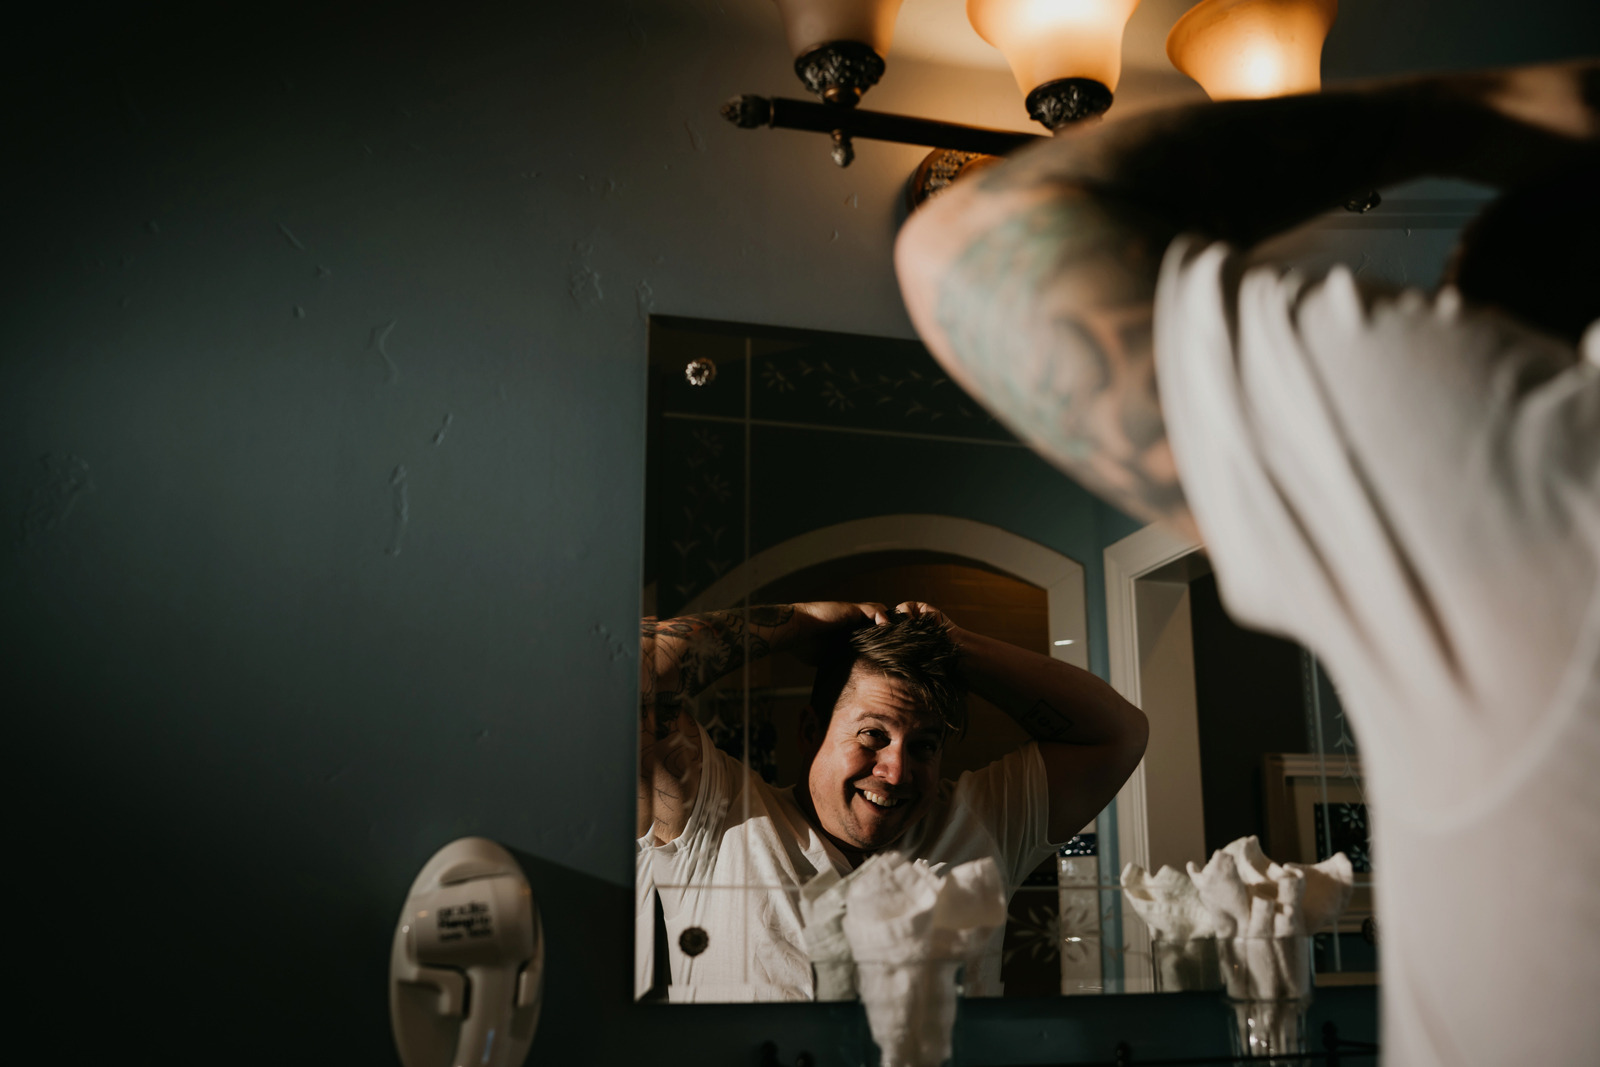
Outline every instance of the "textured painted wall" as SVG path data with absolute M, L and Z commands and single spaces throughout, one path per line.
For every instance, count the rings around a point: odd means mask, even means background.
M 850 171 L 835 170 L 816 137 L 725 127 L 714 108 L 733 91 L 797 92 L 763 0 L 600 1 L 579 5 L 447 4 L 83 6 L 12 27 L 4 123 L 7 254 L 0 262 L 0 661 L 7 712 L 13 882 L 24 918 L 12 955 L 27 972 L 17 1017 L 71 1061 L 95 1055 L 205 1063 L 384 1062 L 390 1054 L 383 989 L 387 936 L 409 879 L 435 846 L 471 832 L 523 849 L 546 908 L 556 972 L 536 1054 L 551 1062 L 744 1063 L 762 1036 L 842 1062 L 860 1048 L 857 1016 L 820 1006 L 659 1016 L 627 1005 L 633 679 L 643 481 L 644 317 L 652 312 L 908 337 L 888 261 L 901 185 L 919 151 L 865 144 Z M 874 105 L 1019 126 L 1010 78 L 898 63 L 872 98 Z M 1030 1059 L 1105 1052 L 1134 1016 L 1078 1005 L 1049 1023 L 998 1014 L 968 1048 Z M 1543 5 L 1532 44 L 1497 33 L 1498 6 L 1418 3 L 1400 9 L 1461 22 L 1471 60 L 1524 59 L 1575 51 L 1588 3 Z M 1150 1004 L 1150 1042 L 1205 1047 L 1178 1009 Z M 1446 38 L 1416 31 L 1383 53 L 1383 70 L 1436 59 Z M 1386 33 L 1378 3 L 1345 6 Z
M 734 91 L 795 92 L 775 19 L 761 32 L 711 4 L 482 5 L 248 8 L 227 25 L 193 9 L 103 10 L 44 26 L 15 78 L 5 201 L 14 206 L 0 333 L 0 508 L 7 528 L 0 591 L 20 852 L 35 871 L 87 865 L 88 879 L 50 891 L 52 911 L 94 916 L 87 929 L 62 934 L 71 959 L 43 968 L 39 1004 L 114 964 L 140 971 L 74 1031 L 109 1050 L 162 1047 L 194 1060 L 239 1037 L 234 1062 L 388 1058 L 385 946 L 406 885 L 432 850 L 460 834 L 486 834 L 539 857 L 558 967 L 541 1047 L 607 1060 L 645 1044 L 603 1017 L 627 1004 L 637 610 L 641 551 L 646 316 L 652 311 L 910 336 L 888 261 L 902 184 L 921 152 L 863 144 L 855 167 L 840 172 L 817 137 L 729 128 L 715 110 Z M 900 107 L 936 74 L 911 66 L 890 75 L 878 98 Z M 1000 75 L 971 78 L 977 103 L 1016 92 Z

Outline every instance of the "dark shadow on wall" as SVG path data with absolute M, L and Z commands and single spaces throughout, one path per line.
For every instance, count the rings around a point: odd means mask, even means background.
M 572 1064 L 593 1062 L 606 1043 L 605 1033 L 614 1035 L 630 1005 L 633 944 L 633 891 L 514 848 L 511 852 L 524 871 L 540 911 L 546 945 L 544 999 L 539 1026 L 529 1057 L 531 1063 Z

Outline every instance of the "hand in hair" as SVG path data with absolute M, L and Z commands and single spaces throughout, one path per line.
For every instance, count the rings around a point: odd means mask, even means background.
M 947 630 L 953 632 L 957 629 L 952 621 L 941 611 L 932 605 L 924 602 L 916 601 L 907 601 L 897 605 L 893 612 L 898 615 L 903 615 L 913 618 L 928 616 L 936 618 L 943 623 Z
M 888 610 L 882 603 L 821 602 L 795 603 L 795 631 L 783 648 L 810 666 L 816 666 L 822 652 L 837 633 L 850 631 L 873 625 L 885 625 L 891 620 Z
M 681 704 L 746 663 L 784 649 L 811 663 L 832 635 L 840 631 L 888 622 L 885 605 L 817 602 L 791 605 L 753 606 L 746 610 L 715 611 L 667 620 L 645 618 L 641 623 L 639 763 L 637 835 L 652 832 L 660 844 L 675 839 L 687 823 L 698 792 L 702 745 L 699 728 Z

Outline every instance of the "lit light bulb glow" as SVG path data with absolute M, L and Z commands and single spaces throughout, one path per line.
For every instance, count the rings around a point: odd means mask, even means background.
M 978 34 L 1004 54 L 1024 95 L 1043 84 L 1065 78 L 1088 78 L 1114 91 L 1120 78 L 1123 30 L 1140 0 L 967 0 L 967 17 Z
M 1203 0 L 1180 19 L 1167 38 L 1167 53 L 1176 68 L 1197 81 L 1213 100 L 1253 99 L 1319 91 L 1321 48 L 1337 13 L 1337 0 Z
M 1268 42 L 1254 41 L 1241 51 L 1238 73 L 1239 77 L 1240 95 L 1255 98 L 1261 98 L 1282 95 L 1282 88 L 1287 82 L 1284 63 Z

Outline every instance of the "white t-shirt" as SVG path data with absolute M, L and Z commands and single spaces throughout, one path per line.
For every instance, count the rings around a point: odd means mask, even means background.
M 1590 326 L 1580 353 L 1501 314 L 1464 307 L 1457 293 L 1365 295 L 1342 267 L 1315 285 L 1265 267 L 1242 273 L 1237 253 L 1180 237 L 1166 253 L 1156 300 L 1155 349 L 1162 402 L 1180 476 L 1230 612 L 1246 624 L 1291 635 L 1325 659 L 1359 735 L 1374 814 L 1385 1058 L 1400 1065 L 1600 1064 L 1600 671 L 1600 323 Z
M 666 926 L 674 1002 L 738 1002 L 813 999 L 813 977 L 803 938 L 798 889 L 830 866 L 843 876 L 851 871 L 847 860 L 803 817 L 790 788 L 774 789 L 713 745 L 702 730 L 703 759 L 699 793 L 684 832 L 667 845 L 652 845 L 649 835 L 639 841 L 636 943 L 645 947 L 653 929 L 653 903 L 645 879 L 660 895 Z M 1031 742 L 978 771 L 965 772 L 957 782 L 941 781 L 934 807 L 893 846 L 908 857 L 955 865 L 988 856 L 995 861 L 1010 893 L 1055 849 L 1047 839 L 1049 799 L 1045 768 L 1036 744 Z M 997 932 L 981 963 L 966 974 L 967 995 L 999 996 L 1002 930 Z M 710 936 L 706 951 L 692 958 L 682 951 L 678 939 L 688 927 L 700 927 Z M 635 992 L 649 986 L 651 953 L 637 952 Z

